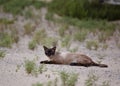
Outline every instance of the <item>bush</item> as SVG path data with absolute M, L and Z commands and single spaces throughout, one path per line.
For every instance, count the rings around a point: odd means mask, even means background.
M 41 1 L 35 0 L 22 0 L 24 1 L 18 0 L 1 0 L 0 3 L 0 5 L 2 5 L 5 12 L 9 12 L 14 14 L 14 15 L 22 13 L 22 10 L 27 6 L 33 5 L 35 8 L 40 8 L 45 5 L 45 3 Z
M 90 19 L 88 18 L 96 19 L 100 19 L 115 20 L 120 19 L 120 10 L 119 12 L 120 6 L 118 5 L 102 4 L 99 3 L 98 0 L 91 3 L 91 2 L 88 1 L 90 0 L 65 0 L 67 1 L 63 0 L 52 0 L 52 1 L 49 5 L 49 10 L 57 13 L 62 16 L 67 16 L 80 19 Z

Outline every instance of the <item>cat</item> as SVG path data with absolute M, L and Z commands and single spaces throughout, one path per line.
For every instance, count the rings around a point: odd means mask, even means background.
M 100 64 L 96 63 L 89 57 L 85 55 L 77 53 L 64 53 L 56 52 L 56 46 L 52 48 L 48 48 L 45 46 L 43 46 L 45 53 L 45 54 L 50 60 L 51 61 L 45 60 L 46 61 L 42 61 L 39 63 L 48 64 L 61 64 L 75 66 L 86 66 L 84 67 L 94 66 L 105 67 L 109 67 L 105 64 Z

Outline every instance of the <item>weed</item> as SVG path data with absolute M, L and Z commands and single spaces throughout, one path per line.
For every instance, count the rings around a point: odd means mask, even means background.
M 37 42 L 33 40 L 29 42 L 29 49 L 34 50 L 37 46 Z
M 53 20 L 53 13 L 49 12 L 47 12 L 45 16 L 45 19 L 49 20 Z
M 0 24 L 13 24 L 14 22 L 14 20 L 9 20 L 5 18 L 1 18 L 3 19 L 0 19 Z
M 52 37 L 46 37 L 42 40 L 41 40 L 40 44 L 41 42 L 41 44 L 46 46 L 51 47 L 52 44 L 53 46 L 56 45 L 57 41 L 57 39 Z
M 87 49 L 93 50 L 97 50 L 99 46 L 98 42 L 94 41 L 87 41 L 86 45 Z
M 63 43 L 61 43 L 62 47 L 66 47 L 68 49 L 70 46 L 70 42 L 71 38 L 70 35 L 65 35 L 65 36 L 62 40 L 61 42 Z
M 11 35 L 7 33 L 0 33 L 0 46 L 3 47 L 7 47 L 11 48 L 11 46 L 14 41 Z
M 24 33 L 28 35 L 31 35 L 32 33 L 35 29 L 35 27 L 34 29 L 31 23 L 28 23 L 24 25 L 24 30 L 25 32 Z
M 38 82 L 34 84 L 31 85 L 34 86 L 43 86 L 43 84 Z
M 75 86 L 76 81 L 77 83 L 78 74 L 73 74 L 75 73 L 68 74 L 68 73 L 63 71 L 63 72 L 60 73 L 60 75 L 62 82 L 62 86 Z
M 110 86 L 110 85 L 108 81 L 104 81 L 101 86 Z
M 53 86 L 52 83 L 52 81 L 48 81 L 47 84 L 47 86 Z
M 95 83 L 98 79 L 98 77 L 93 74 L 89 74 L 88 77 L 88 78 L 85 82 L 85 86 L 93 86 L 97 83 Z
M 46 71 L 45 65 L 43 64 L 42 63 L 39 67 L 38 71 L 41 73 L 42 73 Z
M 5 57 L 5 51 L 0 50 L 0 59 Z
M 25 69 L 28 74 L 32 73 L 33 71 L 34 69 L 35 71 L 36 63 L 35 65 L 34 61 L 26 60 L 25 63 Z
M 83 31 L 79 31 L 74 34 L 74 40 L 76 40 L 82 42 L 84 41 L 87 35 L 87 31 L 81 30 Z
M 59 35 L 62 37 L 66 35 L 65 33 L 68 28 L 68 26 L 69 25 L 66 24 L 62 25 L 61 29 L 60 27 L 59 29 Z
M 37 31 L 33 37 L 33 41 L 34 40 L 39 44 L 47 35 L 45 31 L 45 29 L 40 29 L 42 30 Z

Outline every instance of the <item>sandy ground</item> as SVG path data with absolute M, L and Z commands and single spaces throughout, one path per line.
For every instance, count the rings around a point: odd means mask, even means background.
M 85 82 L 88 78 L 88 76 L 91 72 L 92 73 L 99 78 L 98 79 L 93 86 L 105 86 L 103 85 L 103 82 L 107 82 L 110 84 L 108 85 L 104 85 L 107 86 L 120 86 L 120 49 L 118 49 L 115 45 L 114 47 L 114 42 L 109 42 L 109 48 L 105 50 L 97 49 L 99 50 L 89 50 L 85 48 L 84 43 L 83 44 L 75 43 L 74 42 L 73 47 L 75 46 L 79 46 L 77 52 L 90 56 L 96 62 L 100 60 L 99 57 L 103 56 L 103 59 L 101 59 L 102 63 L 104 63 L 108 65 L 108 68 L 90 67 L 78 67 L 66 65 L 46 65 L 47 71 L 43 72 L 43 73 L 38 75 L 38 77 L 33 76 L 26 73 L 24 65 L 25 59 L 27 59 L 31 60 L 37 57 L 38 57 L 38 61 L 37 59 L 36 63 L 38 66 L 42 64 L 38 63 L 43 60 L 49 59 L 44 55 L 44 52 L 42 46 L 40 45 L 33 51 L 28 49 L 28 42 L 30 41 L 30 37 L 25 35 L 24 37 L 21 37 L 19 42 L 17 43 L 19 44 L 13 44 L 13 46 L 11 49 L 1 48 L 1 50 L 5 50 L 6 52 L 6 56 L 2 59 L 0 59 L 0 86 L 33 86 L 31 85 L 38 82 L 42 83 L 46 83 L 49 81 L 54 81 L 54 80 L 57 76 L 59 79 L 58 72 L 59 71 L 63 71 L 77 73 L 79 74 L 78 79 L 76 83 L 76 86 L 86 86 L 85 83 Z M 45 9 L 42 9 L 42 15 L 41 22 L 37 27 L 45 28 L 47 30 L 48 34 L 50 34 L 54 36 L 56 34 L 55 31 L 52 30 L 56 28 L 52 23 L 49 24 L 47 20 L 44 19 L 44 13 L 46 12 Z M 21 27 L 23 23 L 24 23 L 22 19 L 20 20 L 18 20 L 17 24 Z M 20 67 L 17 71 L 17 65 L 20 65 Z M 60 82 L 58 82 L 58 86 L 62 86 Z M 0 13 L 0 16 L 6 16 L 4 15 Z M 46 76 L 49 75 L 49 77 Z M 61 52 L 63 51 L 62 49 Z M 46 86 L 48 85 L 43 85 Z

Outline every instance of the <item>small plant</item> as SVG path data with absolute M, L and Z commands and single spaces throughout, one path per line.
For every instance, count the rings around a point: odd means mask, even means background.
M 53 20 L 53 13 L 49 12 L 47 12 L 45 18 L 48 20 Z
M 41 64 L 38 69 L 39 72 L 42 73 L 46 71 L 45 65 L 43 64 Z
M 104 81 L 101 86 L 110 86 L 110 85 L 108 81 Z
M 29 49 L 34 50 L 37 46 L 37 42 L 33 40 L 29 42 Z
M 7 33 L 0 33 L 0 46 L 3 47 L 9 47 L 9 49 L 14 41 L 11 35 Z
M 28 23 L 24 25 L 25 34 L 29 35 L 33 34 L 32 33 L 35 29 L 35 27 L 34 29 L 31 23 Z
M 5 57 L 5 51 L 0 50 L 0 59 Z
M 43 86 L 43 84 L 38 82 L 34 84 L 31 85 L 34 86 Z
M 87 41 L 86 46 L 88 49 L 93 50 L 97 50 L 99 46 L 98 43 L 99 42 L 93 41 Z
M 70 35 L 66 35 L 62 40 L 61 42 L 63 43 L 61 43 L 62 47 L 66 47 L 68 49 L 70 46 L 70 42 L 71 38 Z
M 25 69 L 28 74 L 32 73 L 33 71 L 34 69 L 35 71 L 36 63 L 35 65 L 34 61 L 26 60 L 25 63 Z
M 83 30 L 81 31 L 79 31 L 74 34 L 74 40 L 76 40 L 82 42 L 86 39 L 87 33 L 87 31 Z
M 98 77 L 93 74 L 89 74 L 88 77 L 88 78 L 85 82 L 85 86 L 96 86 L 96 83 L 95 83 L 98 79 Z
M 65 24 L 60 28 L 59 29 L 59 35 L 62 37 L 66 35 L 65 33 L 68 28 L 68 26 L 69 25 Z
M 68 50 L 71 52 L 75 52 L 78 51 L 78 47 Z
M 1 18 L 3 19 L 0 19 L 0 24 L 13 24 L 14 22 L 14 20 L 9 20 L 5 18 Z
M 78 74 L 71 73 L 71 74 L 68 73 L 63 71 L 63 72 L 60 73 L 60 75 L 62 82 L 62 86 L 75 86 L 75 82 L 76 83 L 78 78 Z

